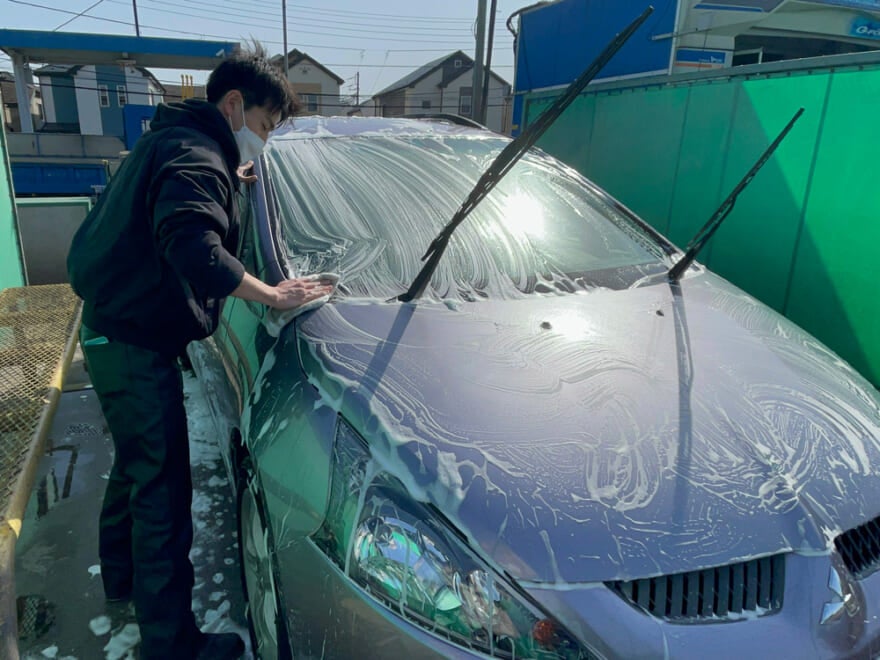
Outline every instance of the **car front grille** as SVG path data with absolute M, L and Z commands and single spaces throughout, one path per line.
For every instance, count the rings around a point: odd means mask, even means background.
M 781 554 L 715 568 L 630 581 L 614 581 L 605 584 L 626 600 L 655 617 L 679 623 L 701 622 L 710 619 L 737 619 L 744 613 L 754 613 L 760 616 L 773 613 L 781 609 L 783 599 L 785 556 Z
M 880 516 L 860 526 L 850 530 L 838 536 L 835 540 L 835 545 L 849 571 L 858 579 L 866 577 L 880 568 Z

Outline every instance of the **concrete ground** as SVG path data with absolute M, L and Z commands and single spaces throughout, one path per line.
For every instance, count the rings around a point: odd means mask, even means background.
M 97 400 L 84 369 L 79 350 L 70 369 L 39 468 L 16 550 L 16 579 L 19 619 L 19 648 L 22 660 L 84 660 L 137 658 L 139 637 L 131 605 L 105 605 L 99 572 L 97 549 L 97 522 L 107 476 L 112 463 L 112 443 Z M 185 375 L 194 493 L 192 509 L 195 531 L 191 556 L 195 570 L 193 606 L 198 624 L 207 632 L 238 632 L 249 646 L 238 562 L 235 503 L 214 436 L 213 422 L 201 389 L 192 374 Z

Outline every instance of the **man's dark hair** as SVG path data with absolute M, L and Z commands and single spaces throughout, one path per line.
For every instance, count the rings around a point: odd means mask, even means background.
M 281 69 L 271 63 L 264 48 L 256 41 L 251 47 L 238 49 L 213 70 L 208 79 L 206 89 L 207 100 L 212 103 L 218 103 L 228 91 L 235 89 L 239 90 L 244 98 L 245 110 L 255 106 L 267 107 L 271 112 L 280 112 L 281 121 L 298 113 L 302 106 L 295 92 Z

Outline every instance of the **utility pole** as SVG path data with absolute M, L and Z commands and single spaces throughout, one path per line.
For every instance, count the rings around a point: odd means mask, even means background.
M 483 82 L 480 113 L 478 121 L 486 126 L 487 121 L 489 89 L 491 74 L 491 68 L 493 53 L 495 27 L 497 8 L 497 0 L 491 0 L 491 5 L 489 14 L 488 33 L 488 44 L 486 58 L 486 67 L 483 76 Z
M 355 106 L 359 106 L 359 75 L 360 77 L 359 70 L 356 74 L 356 85 Z
M 132 0 L 133 6 L 136 35 L 139 37 L 140 35 L 138 16 L 136 0 Z
M 289 80 L 289 66 L 287 32 L 286 7 L 286 0 L 282 0 L 282 12 L 283 34 L 283 45 L 284 53 L 283 57 L 285 78 Z
M 471 118 L 479 121 L 482 102 L 484 48 L 486 25 L 486 0 L 478 0 L 478 13 L 476 26 L 476 45 L 472 86 L 471 113 Z

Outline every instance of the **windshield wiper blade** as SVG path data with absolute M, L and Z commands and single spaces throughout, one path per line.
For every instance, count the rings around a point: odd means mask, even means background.
M 650 5 L 639 17 L 613 39 L 605 49 L 566 90 L 561 96 L 515 139 L 502 150 L 479 180 L 467 198 L 452 218 L 431 243 L 422 258 L 426 262 L 407 291 L 399 296 L 398 300 L 408 302 L 421 296 L 434 273 L 454 231 L 479 203 L 510 170 L 604 67 L 655 10 Z
M 804 112 L 804 108 L 800 108 L 782 131 L 740 182 L 709 220 L 700 230 L 687 246 L 685 255 L 668 271 L 668 279 L 672 282 L 677 282 L 681 276 L 691 265 L 700 251 L 711 238 L 732 210 L 739 195 L 751 182 L 760 169 L 764 166 L 780 144 L 794 126 Z

